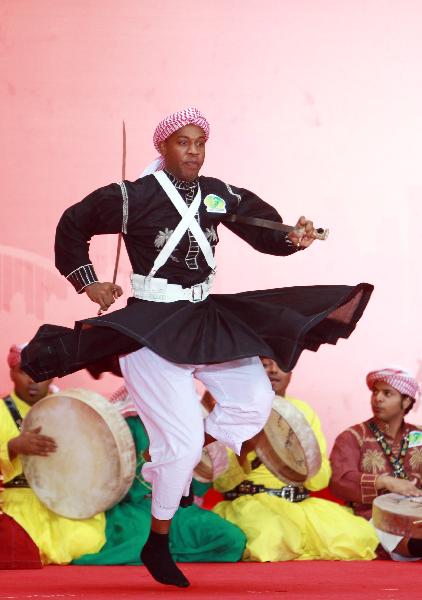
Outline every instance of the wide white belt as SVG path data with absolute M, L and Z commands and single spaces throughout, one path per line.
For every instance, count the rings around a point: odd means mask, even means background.
M 203 282 L 184 289 L 181 285 L 168 283 L 167 279 L 150 277 L 132 273 L 131 277 L 132 293 L 135 298 L 151 301 L 160 302 L 173 302 L 181 300 L 189 301 L 194 303 L 202 301 L 209 295 L 214 277 L 211 275 Z

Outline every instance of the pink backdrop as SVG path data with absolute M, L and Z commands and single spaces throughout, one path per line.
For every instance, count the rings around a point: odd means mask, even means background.
M 421 375 L 421 325 L 420 224 L 422 220 L 422 135 L 421 3 L 417 0 L 339 2 L 335 0 L 219 0 L 196 2 L 189 0 L 60 0 L 2 0 L 0 4 L 0 35 L 2 179 L 0 258 L 0 357 L 5 355 L 11 342 L 28 340 L 42 322 L 68 324 L 95 311 L 87 298 L 78 296 L 54 268 L 52 248 L 56 223 L 63 210 L 95 188 L 120 178 L 122 118 L 127 122 L 127 177 L 133 180 L 155 155 L 151 141 L 153 128 L 162 115 L 194 103 L 209 117 L 212 127 L 205 173 L 251 189 L 278 208 L 287 223 L 303 213 L 331 229 L 330 240 L 288 259 L 259 255 L 222 227 L 216 291 L 233 291 L 286 285 L 373 282 L 377 289 L 352 339 L 301 357 L 289 392 L 308 401 L 318 410 L 329 441 L 344 427 L 367 416 L 369 396 L 363 381 L 367 371 L 390 363 L 404 365 Z M 100 278 L 111 279 L 116 240 L 105 236 L 93 242 L 93 255 Z M 121 383 L 111 376 L 96 383 L 81 373 L 61 379 L 60 386 L 84 385 L 108 394 Z M 0 390 L 8 391 L 8 371 L 5 362 L 0 362 Z M 118 279 L 126 290 L 129 267 L 124 260 Z M 421 408 L 412 418 L 421 421 Z

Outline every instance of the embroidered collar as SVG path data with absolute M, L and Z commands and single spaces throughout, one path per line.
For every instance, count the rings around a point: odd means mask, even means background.
M 198 178 L 192 181 L 187 181 L 181 180 L 177 178 L 171 173 L 165 169 L 164 170 L 165 174 L 167 175 L 172 183 L 177 189 L 188 190 L 196 189 L 198 185 Z
M 387 437 L 392 438 L 390 430 L 390 424 L 386 423 L 380 419 L 373 417 L 370 421 L 376 424 L 377 428 Z M 404 420 L 403 421 L 397 434 L 401 437 L 403 437 L 407 432 L 408 434 L 408 429 L 407 425 Z

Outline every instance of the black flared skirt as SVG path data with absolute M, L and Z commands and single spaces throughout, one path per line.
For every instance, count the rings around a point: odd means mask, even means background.
M 104 371 L 119 373 L 117 357 L 146 346 L 167 360 L 182 364 L 211 364 L 254 356 L 273 357 L 284 371 L 291 371 L 304 349 L 315 351 L 324 343 L 335 344 L 339 338 L 348 338 L 362 315 L 373 290 L 373 285 L 362 283 L 355 286 L 305 286 L 246 292 L 235 294 L 213 294 L 203 301 L 196 303 L 185 301 L 162 303 L 130 298 L 125 308 L 101 316 L 77 321 L 74 329 L 49 324 L 43 325 L 22 353 L 22 367 L 36 382 L 58 376 L 60 377 L 87 367 L 96 378 Z

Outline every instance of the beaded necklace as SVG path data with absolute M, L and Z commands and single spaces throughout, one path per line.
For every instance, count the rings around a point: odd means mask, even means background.
M 386 440 L 384 435 L 374 422 L 370 422 L 369 426 L 382 450 L 388 459 L 393 469 L 393 475 L 395 478 L 408 479 L 408 476 L 404 468 L 404 457 L 408 449 L 409 443 L 409 439 L 408 434 L 403 436 L 399 452 L 397 456 L 394 456 L 392 448 Z
M 173 184 L 177 189 L 186 190 L 193 190 L 193 193 L 196 193 L 198 186 L 198 178 L 192 181 L 181 180 L 177 178 L 171 173 L 165 169 L 164 170 L 165 174 L 167 175 Z

